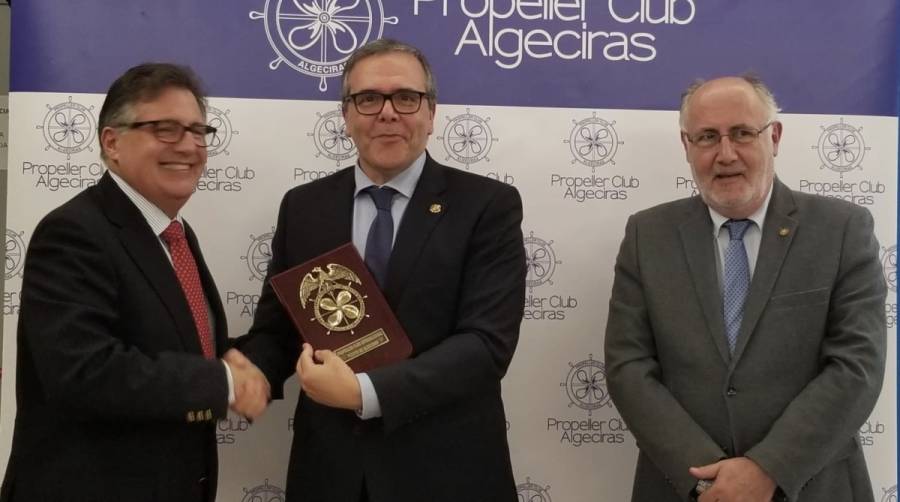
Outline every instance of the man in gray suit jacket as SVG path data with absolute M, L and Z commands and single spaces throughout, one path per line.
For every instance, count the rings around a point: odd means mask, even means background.
M 633 501 L 661 502 L 697 499 L 701 502 L 764 501 L 873 501 L 873 494 L 857 432 L 878 399 L 884 372 L 886 333 L 883 305 L 886 293 L 871 216 L 864 208 L 842 201 L 792 191 L 774 177 L 774 163 L 782 133 L 773 96 L 756 78 L 730 77 L 693 85 L 684 95 L 680 114 L 682 142 L 701 196 L 671 202 L 635 214 L 629 219 L 617 261 L 606 335 L 605 355 L 611 396 L 640 446 L 633 491 Z

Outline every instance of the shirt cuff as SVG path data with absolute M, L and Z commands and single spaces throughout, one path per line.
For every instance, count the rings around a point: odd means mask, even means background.
M 225 368 L 226 377 L 227 381 L 228 393 L 228 404 L 230 405 L 234 404 L 235 400 L 235 396 L 233 378 L 231 370 L 228 364 L 223 360 L 221 360 Z
M 381 417 L 381 409 L 377 394 L 370 378 L 366 373 L 360 373 L 356 375 L 360 387 L 362 402 L 362 409 L 355 411 L 360 419 L 367 420 L 373 418 Z

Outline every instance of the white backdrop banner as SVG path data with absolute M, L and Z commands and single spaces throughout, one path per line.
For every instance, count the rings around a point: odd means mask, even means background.
M 873 212 L 889 294 L 885 307 L 889 328 L 888 372 L 880 401 L 860 431 L 878 501 L 897 501 L 896 282 L 898 128 L 897 79 L 898 6 L 895 0 L 872 0 L 864 7 L 836 0 L 733 2 L 721 0 L 245 0 L 234 2 L 158 0 L 132 2 L 29 0 L 13 7 L 9 144 L 2 394 L 0 410 L 0 468 L 6 465 L 15 411 L 15 338 L 23 260 L 31 232 L 42 215 L 97 181 L 102 172 L 95 125 L 106 87 L 126 68 L 153 59 L 192 65 L 211 90 L 209 121 L 221 131 L 209 148 L 209 165 L 184 213 L 196 231 L 225 303 L 232 337 L 245 333 L 252 319 L 268 261 L 278 202 L 288 188 L 317 179 L 355 162 L 355 146 L 345 133 L 337 101 L 343 63 L 355 47 L 383 35 L 421 46 L 434 65 L 440 92 L 429 152 L 441 162 L 515 185 L 524 197 L 528 287 L 520 344 L 504 384 L 509 436 L 520 499 L 529 502 L 627 501 L 637 452 L 634 439 L 608 397 L 603 361 L 603 338 L 615 257 L 627 217 L 642 208 L 697 193 L 678 136 L 677 110 L 680 91 L 696 78 L 753 70 L 771 85 L 783 109 L 784 137 L 776 165 L 778 176 L 794 189 L 845 199 Z M 286 396 L 253 425 L 235 415 L 217 424 L 220 455 L 219 501 L 228 502 L 277 501 L 283 495 L 297 383 L 290 381 Z

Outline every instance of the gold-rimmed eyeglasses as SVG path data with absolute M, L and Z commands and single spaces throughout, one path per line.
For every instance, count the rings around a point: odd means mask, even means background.
M 699 148 L 709 148 L 714 147 L 720 144 L 722 137 L 727 136 L 732 143 L 739 144 L 749 144 L 755 141 L 763 131 L 776 122 L 770 121 L 759 129 L 743 126 L 734 127 L 728 130 L 727 134 L 723 134 L 714 129 L 706 129 L 694 134 L 690 134 L 685 131 L 682 132 L 688 142 Z

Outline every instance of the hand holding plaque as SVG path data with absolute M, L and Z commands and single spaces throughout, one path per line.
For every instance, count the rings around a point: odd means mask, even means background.
M 272 277 L 270 283 L 277 296 L 304 340 L 315 348 L 332 350 L 356 372 L 363 372 L 408 358 L 412 352 L 412 346 L 374 279 L 351 242 Z

